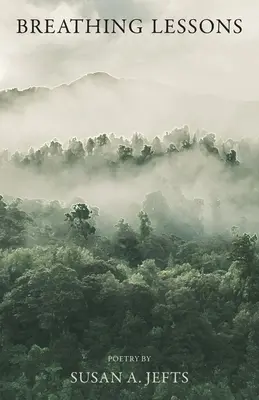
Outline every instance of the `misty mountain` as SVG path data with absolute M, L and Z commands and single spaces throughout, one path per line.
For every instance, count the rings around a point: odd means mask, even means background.
M 254 136 L 258 134 L 257 129 L 259 125 L 259 102 L 241 102 L 208 95 L 192 95 L 187 92 L 180 92 L 171 86 L 154 82 L 140 81 L 133 79 L 119 79 L 102 72 L 86 75 L 72 82 L 52 88 L 40 87 L 32 87 L 24 90 L 12 89 L 0 92 L 0 126 L 4 138 L 18 134 L 26 140 L 26 135 L 30 137 L 29 141 L 36 140 L 40 134 L 41 140 L 49 140 L 55 137 L 66 139 L 72 135 L 84 137 L 102 132 L 130 135 L 137 131 L 147 135 L 156 135 L 171 130 L 175 127 L 188 124 L 192 130 L 201 129 L 215 132 L 219 135 L 240 137 L 249 132 Z

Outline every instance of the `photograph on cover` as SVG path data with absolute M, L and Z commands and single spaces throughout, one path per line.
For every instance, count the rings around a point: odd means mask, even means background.
M 259 396 L 259 118 L 259 44 L 259 1 L 202 0 L 1 0 L 0 31 L 0 394 L 0 400 L 257 400 Z

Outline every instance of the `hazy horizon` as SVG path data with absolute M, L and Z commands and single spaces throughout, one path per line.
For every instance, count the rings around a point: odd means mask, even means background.
M 259 6 L 255 1 L 245 5 L 239 0 L 233 5 L 227 4 L 222 0 L 216 2 L 199 0 L 194 4 L 189 0 L 172 2 L 163 0 L 158 4 L 155 0 L 126 1 L 110 0 L 109 4 L 103 0 L 68 2 L 45 2 L 33 0 L 15 0 L 17 7 L 10 6 L 7 0 L 3 0 L 7 10 L 0 18 L 0 34 L 3 38 L 0 59 L 0 88 L 56 87 L 50 91 L 39 91 L 35 94 L 29 90 L 19 97 L 16 92 L 5 94 L 1 91 L 0 128 L 1 149 L 8 148 L 13 155 L 16 150 L 27 152 L 30 147 L 37 149 L 56 137 L 63 144 L 73 137 L 83 140 L 104 133 L 113 133 L 118 137 L 131 138 L 136 131 L 150 139 L 188 124 L 192 136 L 197 129 L 215 133 L 218 141 L 225 141 L 230 137 L 240 141 L 243 137 L 258 138 L 259 104 L 246 104 L 246 100 L 257 100 L 259 85 L 257 78 L 259 60 L 253 56 L 259 40 L 259 28 L 256 22 L 255 11 Z M 145 33 L 141 35 L 70 35 L 16 35 L 16 18 L 44 18 L 51 17 L 57 19 L 86 16 L 94 18 L 142 17 L 144 22 L 154 17 L 161 19 L 167 17 L 206 18 L 243 18 L 244 32 L 239 35 L 165 35 L 151 36 Z M 5 193 L 32 196 L 36 187 L 41 197 L 48 192 L 48 198 L 62 198 L 73 195 L 68 186 L 63 187 L 58 180 L 56 186 L 40 175 L 27 173 L 4 165 L 0 172 L 0 180 Z M 92 191 L 102 198 L 102 186 L 111 192 L 111 204 L 121 191 L 122 198 L 130 186 L 133 192 L 131 202 L 138 198 L 137 189 L 141 191 L 143 199 L 144 193 L 156 190 L 164 173 L 169 175 L 169 180 L 175 179 L 170 166 L 165 163 L 164 170 L 159 170 L 159 180 L 150 172 L 133 184 L 128 178 L 115 184 L 101 171 L 99 178 L 102 183 Z M 201 164 L 206 173 L 198 178 L 188 164 L 190 159 L 183 156 L 187 167 L 186 182 L 179 180 L 179 186 L 184 186 L 190 196 L 203 196 L 205 186 L 208 191 L 216 186 L 210 180 L 210 167 L 215 167 L 213 179 L 220 182 L 215 192 L 228 189 L 228 179 L 221 183 L 221 166 L 201 160 L 195 152 L 189 155 L 194 165 Z M 110 84 L 104 77 L 98 82 L 87 74 L 101 71 L 120 80 Z M 85 176 L 75 189 L 74 195 L 85 194 Z M 250 181 L 246 180 L 240 189 L 233 182 L 233 190 L 248 190 Z M 191 181 L 197 181 L 197 191 L 191 191 Z M 78 171 L 74 171 L 76 183 Z
M 146 79 L 171 85 L 175 88 L 195 94 L 205 94 L 236 98 L 242 100 L 258 100 L 259 83 L 256 78 L 259 65 L 259 58 L 255 57 L 259 39 L 259 28 L 256 17 L 259 6 L 255 0 L 245 4 L 240 0 L 227 4 L 222 0 L 216 2 L 212 0 L 207 1 L 199 0 L 194 4 L 189 0 L 171 2 L 167 0 L 163 0 L 157 4 L 155 0 L 123 1 L 111 0 L 107 3 L 103 0 L 70 2 L 66 1 L 47 2 L 37 1 L 15 0 L 10 7 L 8 0 L 4 0 L 5 11 L 0 18 L 0 33 L 2 38 L 0 61 L 0 89 L 15 87 L 46 86 L 51 87 L 72 81 L 83 75 L 93 72 L 102 71 L 123 78 Z M 239 35 L 210 35 L 154 36 L 146 34 L 138 35 L 108 35 L 97 37 L 93 35 L 60 35 L 16 35 L 16 18 L 53 18 L 57 19 L 79 17 L 94 18 L 142 18 L 144 22 L 152 18 L 228 18 L 243 18 L 243 33 Z

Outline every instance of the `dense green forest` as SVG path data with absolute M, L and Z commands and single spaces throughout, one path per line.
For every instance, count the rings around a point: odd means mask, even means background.
M 257 240 L 259 192 L 257 160 L 259 147 L 244 139 L 239 141 L 216 139 L 216 135 L 202 131 L 192 134 L 186 126 L 150 140 L 137 133 L 130 139 L 103 134 L 85 140 L 71 139 L 66 147 L 56 139 L 36 150 L 31 148 L 27 153 L 2 151 L 0 155 L 0 176 L 3 189 L 0 199 L 0 347 L 0 400 L 7 400 L 212 400 L 255 400 L 259 398 L 259 252 Z M 126 376 L 133 371 L 138 377 L 147 371 L 188 371 L 189 383 L 143 384 L 93 384 L 71 383 L 71 371 L 123 372 Z M 108 355 L 151 355 L 150 363 L 107 363 Z

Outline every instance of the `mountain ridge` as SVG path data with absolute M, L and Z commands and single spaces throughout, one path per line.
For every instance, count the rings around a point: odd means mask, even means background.
M 104 83 L 105 81 L 111 83 L 115 83 L 122 78 L 116 78 L 109 74 L 105 72 L 97 71 L 99 72 L 89 73 L 84 75 L 68 83 L 63 83 L 52 87 L 44 86 L 30 86 L 22 89 L 16 88 L 18 87 L 8 88 L 0 90 L 0 102 L 2 94 L 7 97 L 12 94 L 16 95 L 21 96 L 28 94 L 36 94 L 39 92 L 50 92 L 60 88 L 68 88 L 74 85 L 84 81 L 92 79 L 94 81 L 98 83 Z M 103 82 L 100 81 L 103 80 Z
M 148 135 L 158 134 L 169 131 L 178 126 L 189 125 L 192 130 L 203 129 L 225 136 L 242 136 L 249 131 L 259 136 L 259 102 L 244 102 L 230 99 L 226 99 L 213 95 L 187 93 L 171 86 L 162 83 L 130 78 L 117 78 L 105 72 L 99 71 L 86 74 L 68 83 L 64 83 L 54 87 L 34 86 L 24 89 L 7 89 L 0 91 L 0 116 L 6 118 L 6 110 L 10 115 L 8 124 L 9 129 L 13 130 L 12 110 L 19 119 L 17 130 L 22 134 L 20 124 L 27 123 L 29 132 L 39 132 L 39 123 L 47 130 L 53 129 L 53 134 L 58 135 L 76 125 L 78 134 L 87 134 L 107 131 L 128 134 L 138 131 Z M 84 131 L 85 125 L 89 132 Z

